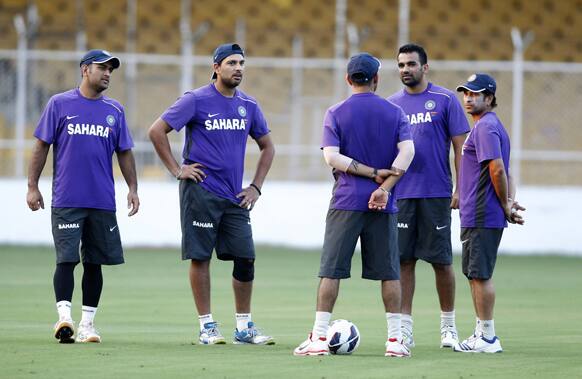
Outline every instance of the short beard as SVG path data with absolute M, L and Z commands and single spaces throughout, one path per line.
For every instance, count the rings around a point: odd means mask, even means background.
M 228 88 L 233 89 L 239 86 L 242 81 L 242 80 L 239 82 L 235 82 L 234 80 L 230 80 L 220 77 L 219 76 L 219 80 L 221 81 L 221 84 Z
M 401 77 L 401 82 L 406 86 L 411 88 L 416 86 L 422 81 L 415 79 L 417 78 L 412 77 L 412 81 L 405 82 Z

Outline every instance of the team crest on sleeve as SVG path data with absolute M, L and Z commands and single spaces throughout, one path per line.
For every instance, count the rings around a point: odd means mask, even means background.
M 433 110 L 436 106 L 436 105 L 435 101 L 431 100 L 429 100 L 425 102 L 424 106 L 426 110 Z
M 247 113 L 246 108 L 241 105 L 238 108 L 238 112 L 241 117 L 245 117 Z
M 115 123 L 115 119 L 113 115 L 109 115 L 106 117 L 106 121 L 108 125 L 113 126 Z

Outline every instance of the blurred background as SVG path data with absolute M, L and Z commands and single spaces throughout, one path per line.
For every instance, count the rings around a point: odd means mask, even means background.
M 25 178 L 33 140 L 32 134 L 44 106 L 52 95 L 75 87 L 80 82 L 79 59 L 88 49 L 102 48 L 121 58 L 121 68 L 114 73 L 108 95 L 123 103 L 136 146 L 134 151 L 140 180 L 169 184 L 172 179 L 159 160 L 145 134 L 150 124 L 186 90 L 208 84 L 211 73 L 211 55 L 217 45 L 229 41 L 240 43 L 247 52 L 247 67 L 241 89 L 258 99 L 267 119 L 278 151 L 269 181 L 318 184 L 325 181 L 324 206 L 331 190 L 330 170 L 323 162 L 319 148 L 324 110 L 349 94 L 344 79 L 347 58 L 358 51 L 367 51 L 382 59 L 379 95 L 386 97 L 402 88 L 397 72 L 395 57 L 398 46 L 411 41 L 425 46 L 429 57 L 431 82 L 453 89 L 475 71 L 485 71 L 496 77 L 498 84 L 498 113 L 512 139 L 512 173 L 523 188 L 532 188 L 531 198 L 542 197 L 545 202 L 558 201 L 563 207 L 560 212 L 574 212 L 582 201 L 582 106 L 582 0 L 364 0 L 249 0 L 237 2 L 211 0 L 0 0 L 0 176 L 9 181 Z M 253 176 L 258 150 L 250 140 L 246 165 L 247 180 Z M 171 133 L 176 158 L 181 154 L 183 134 Z M 50 178 L 52 165 L 47 163 L 42 178 Z M 24 183 L 17 200 L 23 204 Z M 540 215 L 552 216 L 553 206 Z M 568 237 L 582 242 L 575 232 Z

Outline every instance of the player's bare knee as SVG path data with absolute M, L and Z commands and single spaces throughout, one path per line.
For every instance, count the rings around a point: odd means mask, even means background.
M 241 282 L 249 282 L 254 280 L 254 259 L 242 258 L 234 257 L 233 270 L 232 274 L 235 279 Z

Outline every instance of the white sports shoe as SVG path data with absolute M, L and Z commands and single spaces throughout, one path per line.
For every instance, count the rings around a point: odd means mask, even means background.
M 54 327 L 54 337 L 60 341 L 58 342 L 66 344 L 75 342 L 74 337 L 74 321 L 70 318 L 60 318 L 57 322 Z
M 487 339 L 481 334 L 473 334 L 473 335 L 461 342 L 454 345 L 453 349 L 455 352 L 476 353 L 499 353 L 503 351 L 500 342 L 499 338 L 496 336 L 491 339 Z
M 317 337 L 310 333 L 307 339 L 302 343 L 294 350 L 293 355 L 298 356 L 324 356 L 329 355 L 329 348 L 326 336 L 321 336 Z
M 403 340 L 398 340 L 395 338 L 389 338 L 386 343 L 386 347 L 385 356 L 390 357 L 395 357 L 402 358 L 411 357 L 411 352 L 409 348 L 404 344 Z
M 95 328 L 93 323 L 89 323 L 87 324 L 79 324 L 79 329 L 78 327 L 76 342 L 85 343 L 93 342 L 94 343 L 100 343 L 102 339 Z
M 415 343 L 413 337 L 413 331 L 405 328 L 401 328 L 402 337 L 403 343 L 409 350 L 415 347 Z
M 270 336 L 266 335 L 258 328 L 257 328 L 253 322 L 248 322 L 248 327 L 240 331 L 237 329 L 235 329 L 233 339 L 233 344 L 244 344 L 267 345 L 271 345 L 275 344 L 275 340 Z
M 441 342 L 440 347 L 443 348 L 451 348 L 455 346 L 459 342 L 458 338 L 458 334 L 455 326 L 446 325 L 442 327 L 441 328 Z
M 226 343 L 225 339 L 218 329 L 218 322 L 210 322 L 205 324 L 204 325 L 204 329 L 201 330 L 199 336 L 199 342 L 202 344 L 224 344 Z

